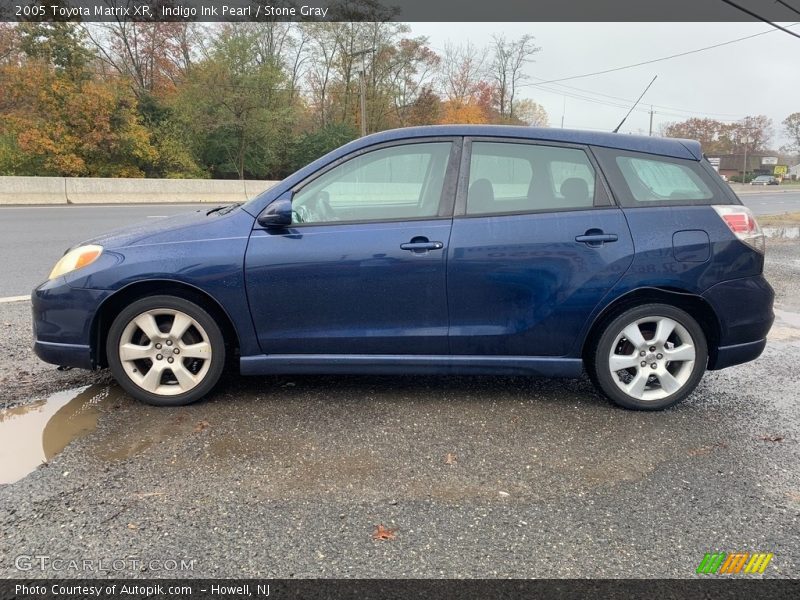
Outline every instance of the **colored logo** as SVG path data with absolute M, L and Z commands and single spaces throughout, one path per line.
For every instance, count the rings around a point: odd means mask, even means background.
M 716 553 L 706 553 L 703 559 L 696 570 L 696 574 L 738 574 L 742 573 L 749 574 L 763 573 L 773 557 L 773 553 L 731 553 L 720 552 Z

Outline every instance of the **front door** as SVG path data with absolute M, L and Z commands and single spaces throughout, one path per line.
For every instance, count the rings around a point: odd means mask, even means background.
M 283 230 L 254 229 L 246 256 L 245 267 L 248 298 L 261 349 L 267 354 L 345 354 L 350 355 L 447 354 L 448 310 L 446 295 L 446 254 L 451 230 L 455 172 L 461 145 L 449 138 L 392 144 L 355 153 L 296 187 L 292 196 L 293 224 Z

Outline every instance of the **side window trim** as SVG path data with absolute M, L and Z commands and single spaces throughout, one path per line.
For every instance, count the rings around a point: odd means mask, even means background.
M 610 191 L 610 187 L 600 166 L 590 147 L 586 145 L 524 138 L 513 138 L 490 136 L 468 136 L 464 138 L 459 171 L 456 195 L 454 216 L 460 218 L 482 218 L 496 216 L 510 216 L 524 214 L 544 214 L 558 212 L 568 212 L 578 210 L 592 210 L 606 208 L 616 208 L 616 202 Z M 518 212 L 505 212 L 467 215 L 467 195 L 469 186 L 470 170 L 473 142 L 508 143 L 525 145 L 546 146 L 560 148 L 576 149 L 584 152 L 594 171 L 596 184 L 593 207 L 584 209 L 577 209 L 573 207 L 560 209 L 529 210 Z
M 308 223 L 293 223 L 291 227 L 311 227 L 374 223 L 383 223 L 451 219 L 456 199 L 457 182 L 463 149 L 464 136 L 430 136 L 417 138 L 395 140 L 375 144 L 359 149 L 332 162 L 321 169 L 311 174 L 291 188 L 292 197 L 318 178 L 341 165 L 351 160 L 368 153 L 387 148 L 428 143 L 445 142 L 451 144 L 450 152 L 447 163 L 444 181 L 436 215 L 405 218 L 370 219 Z

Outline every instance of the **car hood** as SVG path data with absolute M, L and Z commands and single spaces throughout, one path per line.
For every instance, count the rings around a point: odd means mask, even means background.
M 133 246 L 152 245 L 166 243 L 191 242 L 228 237 L 240 237 L 249 235 L 253 225 L 254 217 L 237 206 L 224 208 L 220 211 L 211 207 L 180 214 L 165 218 L 116 229 L 96 237 L 86 240 L 79 245 L 96 244 L 108 249 L 115 249 Z

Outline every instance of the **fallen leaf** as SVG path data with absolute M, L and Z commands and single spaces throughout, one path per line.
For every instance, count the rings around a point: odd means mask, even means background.
M 761 440 L 765 442 L 780 442 L 784 440 L 784 436 L 772 435 L 766 435 L 768 436 L 763 436 L 759 438 Z
M 196 434 L 197 433 L 201 432 L 210 426 L 209 422 L 204 420 L 200 420 L 196 425 L 193 430 Z
M 458 456 L 453 453 L 447 453 L 445 457 L 445 464 L 450 465 L 455 465 L 457 462 L 457 457 Z
M 127 528 L 130 530 L 134 530 L 138 528 L 138 527 L 136 524 L 132 523 L 128 523 Z
M 396 538 L 396 532 L 399 528 L 387 528 L 382 523 L 376 526 L 375 530 L 372 535 L 373 540 L 392 540 Z
M 502 497 L 509 497 L 510 495 L 508 492 L 504 491 L 498 491 L 498 494 Z

